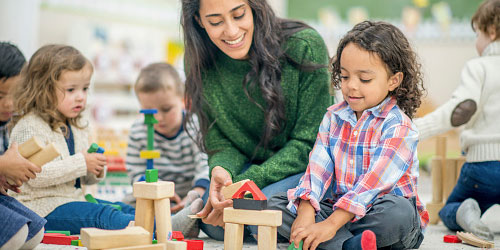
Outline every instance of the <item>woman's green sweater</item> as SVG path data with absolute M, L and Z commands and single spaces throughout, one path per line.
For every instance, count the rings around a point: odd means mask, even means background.
M 215 66 L 203 73 L 203 87 L 204 97 L 210 106 L 204 108 L 207 112 L 210 123 L 215 121 L 205 138 L 209 159 L 210 172 L 214 166 L 220 166 L 227 170 L 232 175 L 233 183 L 245 179 L 251 179 L 261 188 L 295 174 L 306 171 L 309 153 L 314 143 L 320 123 L 327 107 L 333 103 L 333 98 L 329 92 L 329 76 L 327 68 L 318 69 L 312 72 L 305 72 L 298 69 L 285 60 L 282 61 L 282 92 L 285 98 L 286 120 L 286 125 L 280 134 L 273 138 L 267 148 L 260 147 L 255 151 L 260 142 L 264 123 L 264 112 L 247 98 L 243 90 L 243 80 L 251 68 L 249 62 L 244 60 L 235 60 L 220 52 Z M 324 41 L 316 31 L 311 29 L 306 29 L 296 33 L 289 38 L 284 45 L 287 54 L 297 62 L 302 63 L 328 64 L 328 52 Z M 257 84 L 248 90 L 253 99 L 263 107 L 267 107 L 261 95 L 260 89 Z

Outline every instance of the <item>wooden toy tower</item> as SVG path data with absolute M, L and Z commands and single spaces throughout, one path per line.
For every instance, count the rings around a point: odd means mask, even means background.
M 158 170 L 154 168 L 153 159 L 160 157 L 160 152 L 154 149 L 154 124 L 159 122 L 153 117 L 157 110 L 148 109 L 139 111 L 145 115 L 144 123 L 147 125 L 147 150 L 140 151 L 140 157 L 147 160 L 147 167 L 145 175 L 146 182 L 140 181 L 133 184 L 133 196 L 137 199 L 136 204 L 135 225 L 143 227 L 153 235 L 155 216 L 156 218 L 156 229 L 158 242 L 162 243 L 166 242 L 171 234 L 172 230 L 170 208 L 170 198 L 174 196 L 174 182 L 158 181 Z

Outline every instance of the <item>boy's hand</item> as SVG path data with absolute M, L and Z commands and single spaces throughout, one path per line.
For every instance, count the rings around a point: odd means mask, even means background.
M 102 171 L 103 171 L 106 164 L 106 158 L 103 154 L 97 153 L 88 153 L 85 151 L 81 151 L 84 156 L 86 162 L 87 170 L 87 171 L 99 176 Z
M 318 223 L 313 224 L 306 227 L 300 227 L 295 230 L 291 235 L 290 239 L 295 245 L 297 248 L 301 240 L 303 242 L 303 250 L 315 250 L 318 246 L 321 243 L 331 239 L 334 237 L 337 231 L 331 224 L 329 220 L 325 220 Z
M 300 241 L 295 241 L 292 237 L 297 230 L 297 229 L 302 228 L 306 228 L 311 225 L 315 224 L 315 210 L 308 200 L 300 200 L 300 202 L 297 211 L 297 216 L 292 225 L 291 229 L 291 233 L 290 242 L 295 244 L 297 249 L 298 248 Z
M 20 155 L 18 151 L 18 147 L 15 141 L 0 159 L 0 175 L 3 175 L 5 179 L 10 181 L 12 185 L 17 186 L 21 186 L 25 182 L 36 177 L 36 173 L 41 173 L 41 168 L 32 163 Z

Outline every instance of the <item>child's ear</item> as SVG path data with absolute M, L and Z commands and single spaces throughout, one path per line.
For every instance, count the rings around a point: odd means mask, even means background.
M 492 24 L 490 27 L 489 26 L 487 30 L 488 30 L 487 36 L 488 35 L 491 41 L 495 41 L 497 37 L 496 31 L 494 26 Z
M 200 27 L 204 29 L 205 28 L 202 23 L 201 20 L 198 15 L 195 15 L 194 17 L 197 22 L 200 26 Z
M 396 73 L 390 77 L 389 82 L 389 91 L 392 91 L 398 87 L 401 83 L 403 79 L 404 74 L 402 72 L 398 72 Z

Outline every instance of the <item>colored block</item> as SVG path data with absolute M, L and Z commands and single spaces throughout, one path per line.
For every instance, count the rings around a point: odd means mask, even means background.
M 154 150 L 154 130 L 153 125 L 148 125 L 147 130 L 147 149 L 150 150 Z
M 144 150 L 140 152 L 140 158 L 143 159 L 155 159 L 160 157 L 160 151 L 156 150 Z
M 463 241 L 459 239 L 458 236 L 454 235 L 446 235 L 443 237 L 443 241 L 446 243 L 460 243 Z
M 201 240 L 184 240 L 187 244 L 187 250 L 203 250 L 203 248 L 204 242 Z
M 105 152 L 104 148 L 100 147 L 99 146 L 96 152 L 97 153 L 103 154 Z
M 184 239 L 184 237 L 181 231 L 173 231 L 172 234 L 172 239 L 177 239 L 175 240 L 183 241 Z
M 73 240 L 78 240 L 78 236 L 74 236 L 58 235 L 53 235 L 49 233 L 50 234 L 44 234 L 44 236 L 42 242 L 42 243 L 47 244 L 66 245 L 71 245 Z
M 71 243 L 72 246 L 79 246 L 80 242 L 80 240 L 72 240 Z
M 158 180 L 158 169 L 148 169 L 145 171 L 146 181 L 148 183 L 157 182 Z
M 158 122 L 154 117 L 153 115 L 149 115 L 147 114 L 145 115 L 144 124 L 150 125 L 157 124 Z
M 98 204 L 98 202 L 91 194 L 87 194 L 86 193 L 85 198 L 87 201 L 88 202 Z
M 242 199 L 233 199 L 233 208 L 238 209 L 260 210 L 264 210 L 267 209 L 267 200 L 260 200 Z
M 45 234 L 65 234 L 63 235 L 69 236 L 71 235 L 70 231 L 62 231 L 58 230 L 60 231 L 54 230 L 49 230 L 45 231 Z
M 99 148 L 98 144 L 94 143 L 93 142 L 89 148 L 88 147 L 87 153 L 96 153 Z
M 156 114 L 157 112 L 157 110 L 155 109 L 144 109 L 140 110 L 140 113 L 142 113 L 146 115 L 147 114 Z
M 147 169 L 154 169 L 154 164 L 153 159 L 147 159 L 146 163 Z
M 110 206 L 120 211 L 122 210 L 122 207 L 120 205 L 114 204 L 104 204 Z
M 247 181 L 236 191 L 232 197 L 234 199 L 243 199 L 246 192 L 250 192 L 253 196 L 253 200 L 267 200 L 267 198 L 253 181 Z
M 293 242 L 289 246 L 287 249 L 288 250 L 302 250 L 303 245 L 303 241 L 300 241 L 299 246 L 298 248 L 295 248 L 295 246 Z
M 248 181 L 249 181 L 249 179 L 245 179 L 245 180 L 240 181 L 224 187 L 222 187 L 222 192 L 225 200 L 226 199 L 231 199 L 235 192 Z

